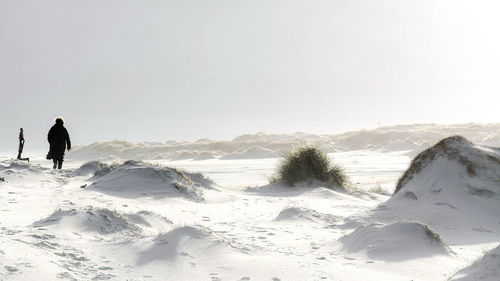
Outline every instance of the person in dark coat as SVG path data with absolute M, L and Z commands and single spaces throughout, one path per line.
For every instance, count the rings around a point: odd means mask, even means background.
M 52 159 L 54 164 L 52 168 L 56 169 L 56 167 L 61 170 L 64 159 L 64 154 L 67 147 L 68 152 L 71 148 L 71 143 L 69 135 L 67 130 L 64 126 L 64 119 L 60 117 L 55 120 L 55 124 L 50 128 L 48 135 L 48 141 L 50 145 L 50 149 L 46 159 Z

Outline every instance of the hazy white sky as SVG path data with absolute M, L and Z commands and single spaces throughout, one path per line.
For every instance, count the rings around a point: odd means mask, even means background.
M 356 0 L 247 0 L 171 0 L 44 0 L 0 0 L 0 94 L 2 105 L 0 127 L 0 151 L 16 146 L 18 127 L 25 127 L 28 147 L 45 147 L 46 133 L 56 116 L 63 115 L 75 143 L 86 143 L 103 139 L 154 140 L 212 138 L 229 138 L 242 133 L 299 131 L 331 133 L 390 124 L 432 122 L 439 123 L 500 122 L 500 39 L 498 35 L 500 3 L 496 1 Z

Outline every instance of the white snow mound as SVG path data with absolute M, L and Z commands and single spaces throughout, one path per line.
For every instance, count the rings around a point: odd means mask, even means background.
M 412 182 L 415 177 L 425 175 L 429 173 L 427 167 L 436 166 L 436 162 L 441 162 L 441 166 L 448 166 L 446 167 L 434 167 L 437 168 L 446 168 L 459 175 L 465 180 L 468 178 L 478 178 L 487 181 L 491 181 L 490 188 L 496 190 L 485 191 L 488 193 L 492 192 L 500 194 L 500 150 L 496 148 L 477 146 L 472 143 L 465 138 L 460 136 L 453 136 L 442 140 L 432 147 L 419 154 L 412 162 L 409 168 L 399 180 L 395 192 L 396 193 L 404 187 Z
M 0 173 L 5 174 L 30 173 L 37 174 L 47 170 L 49 169 L 39 166 L 41 165 L 36 165 L 32 164 L 29 162 L 17 160 L 5 160 L 0 162 Z
M 89 161 L 73 171 L 74 174 L 79 175 L 85 175 L 94 174 L 94 175 L 100 171 L 110 167 L 109 165 L 100 161 Z M 108 172 L 111 171 L 110 169 Z
M 146 229 L 151 230 L 154 232 L 162 232 L 166 231 L 172 227 L 173 222 L 167 218 L 158 214 L 152 212 L 146 211 L 138 211 L 140 212 L 130 214 L 126 214 L 127 219 L 143 229 L 144 230 Z
M 95 180 L 88 188 L 115 196 L 130 198 L 149 196 L 156 198 L 171 197 L 185 197 L 197 201 L 204 201 L 203 194 L 204 190 L 217 188 L 215 183 L 200 174 L 189 173 L 170 168 L 153 165 L 135 161 L 127 161 L 123 165 L 116 167 L 105 167 L 106 171 L 99 170 L 95 173 L 100 175 Z
M 441 229 L 453 230 L 458 228 L 486 233 L 499 230 L 498 219 L 500 215 L 500 153 L 498 149 L 475 145 L 463 137 L 455 136 L 445 139 L 418 155 L 412 162 L 409 168 L 400 179 L 393 197 L 374 211 L 380 215 L 385 213 L 389 216 L 398 216 L 407 220 L 422 222 L 436 229 Z M 469 238 L 478 237 L 469 235 Z
M 119 232 L 129 232 L 136 233 L 140 231 L 138 227 L 127 219 L 126 217 L 114 211 L 101 208 L 95 208 L 90 206 L 82 209 L 59 209 L 49 216 L 34 223 L 33 227 L 47 227 L 58 228 L 66 232 L 70 230 L 77 233 L 84 232 L 90 232 L 104 234 L 111 234 Z
M 161 260 L 172 261 L 182 256 L 194 256 L 198 257 L 207 255 L 211 257 L 216 256 L 216 252 L 226 254 L 229 252 L 246 253 L 246 248 L 232 243 L 228 240 L 218 236 L 209 229 L 202 226 L 184 226 L 173 229 L 166 233 L 161 234 L 156 237 L 148 247 L 147 247 L 139 254 L 138 265 L 144 265 L 152 262 Z
M 496 281 L 500 280 L 500 272 L 499 268 L 500 262 L 500 245 L 486 254 L 480 259 L 475 262 L 470 266 L 466 268 L 461 270 L 450 279 L 450 281 L 474 281 L 478 280 L 487 281 Z
M 398 222 L 387 225 L 379 224 L 372 224 L 365 226 L 359 228 L 353 232 L 341 238 L 339 241 L 343 243 L 343 250 L 351 253 L 358 252 L 364 252 L 370 258 L 388 261 L 402 261 L 417 258 L 439 255 L 445 255 L 449 253 L 449 249 L 441 239 L 439 235 L 427 226 L 423 224 L 414 222 Z
M 322 223 L 334 223 L 339 221 L 340 219 L 339 217 L 332 215 L 320 213 L 314 210 L 305 208 L 295 207 L 289 207 L 291 208 L 286 208 L 281 211 L 275 220 L 278 221 L 293 221 L 291 222 L 300 221 L 306 221 Z

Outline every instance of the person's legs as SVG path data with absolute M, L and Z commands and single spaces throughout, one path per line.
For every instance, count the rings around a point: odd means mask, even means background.
M 23 150 L 24 143 L 22 142 L 20 142 L 19 147 L 17 159 L 21 160 L 19 159 L 21 159 L 21 155 Z
M 53 169 L 56 169 L 57 165 L 57 160 L 55 159 L 53 159 Z
M 58 169 L 61 169 L 63 164 L 63 159 L 59 159 L 58 162 Z

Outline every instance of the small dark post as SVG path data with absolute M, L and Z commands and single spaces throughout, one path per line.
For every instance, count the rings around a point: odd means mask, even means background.
M 24 137 L 23 128 L 20 128 L 19 139 L 19 147 L 18 154 L 17 158 L 18 160 L 27 161 L 29 162 L 29 158 L 22 158 L 21 155 L 23 151 L 25 141 Z

